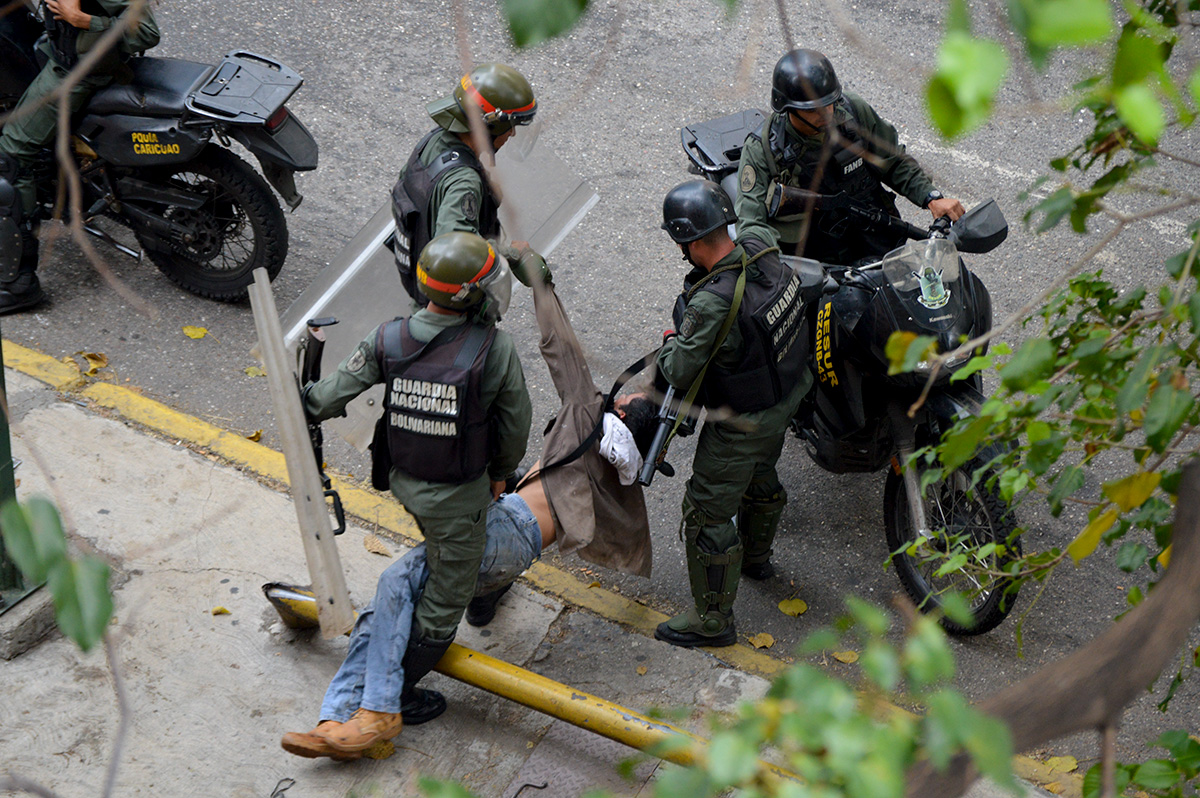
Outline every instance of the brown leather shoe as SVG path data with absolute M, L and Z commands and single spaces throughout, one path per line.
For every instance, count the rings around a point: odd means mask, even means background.
M 317 736 L 325 740 L 332 749 L 345 753 L 362 752 L 378 742 L 391 739 L 402 730 L 402 714 L 381 713 L 359 707 L 346 723 L 326 731 L 313 731 Z
M 319 733 L 331 731 L 343 725 L 339 722 L 330 720 L 320 722 L 311 732 L 289 732 L 282 737 L 281 744 L 282 748 L 292 754 L 307 758 L 329 757 L 338 761 L 347 761 L 356 760 L 362 756 L 359 752 L 350 753 L 339 751 L 331 747 L 328 743 Z

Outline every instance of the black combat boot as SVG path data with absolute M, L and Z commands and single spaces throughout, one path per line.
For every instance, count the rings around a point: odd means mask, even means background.
M 734 645 L 737 639 L 732 610 L 736 595 L 743 553 L 740 542 L 723 553 L 712 553 L 690 541 L 685 543 L 689 575 L 695 607 L 658 625 L 653 635 L 658 639 L 680 647 L 720 647 Z
M 21 241 L 23 249 L 17 276 L 12 281 L 0 281 L 0 316 L 37 306 L 45 300 L 45 295 L 40 285 L 36 272 L 38 265 L 38 241 L 31 223 L 24 221 L 21 225 Z
M 499 601 L 512 588 L 512 583 L 508 583 L 499 589 L 477 596 L 470 601 L 467 607 L 465 615 L 468 624 L 474 627 L 482 627 L 488 625 L 495 617 Z
M 453 637 L 446 640 L 435 640 L 418 636 L 414 627 L 414 634 L 410 639 L 402 664 L 404 671 L 404 681 L 401 696 L 401 713 L 404 724 L 410 726 L 420 725 L 434 719 L 442 714 L 446 708 L 446 700 L 440 692 L 416 687 L 416 683 L 431 671 L 441 659 L 453 641 Z

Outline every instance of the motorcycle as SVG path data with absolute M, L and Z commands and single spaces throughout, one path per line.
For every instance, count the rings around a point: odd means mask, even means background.
M 143 253 L 172 281 L 189 292 L 216 300 L 233 301 L 245 297 L 255 268 L 264 267 L 273 280 L 280 272 L 288 252 L 288 233 L 282 209 L 271 188 L 294 210 L 301 202 L 293 173 L 316 169 L 319 149 L 308 129 L 285 106 L 302 82 L 301 76 L 274 59 L 234 50 L 214 66 L 171 58 L 131 57 L 125 77 L 98 91 L 72 119 L 72 154 L 82 182 L 84 230 L 139 261 Z M 44 27 L 32 12 L 21 10 L 0 15 L 0 118 L 11 111 L 45 62 L 45 55 L 34 47 Z M 38 167 L 38 218 L 50 217 L 57 197 L 59 170 L 55 152 L 47 148 Z M 131 229 L 143 252 L 120 243 L 93 222 L 103 216 Z M 263 177 L 229 147 L 235 140 L 258 158 Z
M 975 352 L 966 352 L 947 363 L 935 376 L 924 361 L 909 373 L 889 374 L 887 343 L 894 332 L 906 331 L 935 338 L 939 351 L 949 351 L 992 328 L 991 303 L 985 284 L 962 262 L 958 252 L 985 253 L 997 247 L 1007 235 L 1008 225 L 993 200 L 976 207 L 953 224 L 943 217 L 924 230 L 877 209 L 861 207 L 841 197 L 794 190 L 790 199 L 824 209 L 839 208 L 850 228 L 872 229 L 912 239 L 878 260 L 840 267 L 790 255 L 781 259 L 797 272 L 812 301 L 809 316 L 815 384 L 792 421 L 792 429 L 816 465 L 835 474 L 887 470 L 884 494 L 885 534 L 895 570 L 908 595 L 925 612 L 942 607 L 941 595 L 953 591 L 970 596 L 971 622 L 942 618 L 943 627 L 955 635 L 976 635 L 997 627 L 1012 609 L 1017 595 L 1009 580 L 997 575 L 1021 550 L 1014 515 L 1000 496 L 995 472 L 987 465 L 1000 451 L 987 449 L 943 478 L 926 485 L 925 466 L 911 456 L 921 448 L 935 445 L 957 420 L 975 415 L 985 398 L 979 374 L 953 379 Z M 740 149 L 748 134 L 762 126 L 763 114 L 753 110 L 685 127 L 680 134 L 693 171 L 716 181 L 734 198 Z M 942 574 L 941 567 L 955 555 L 976 567 Z

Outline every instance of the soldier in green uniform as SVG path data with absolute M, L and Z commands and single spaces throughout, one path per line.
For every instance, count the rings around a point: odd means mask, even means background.
M 130 0 L 44 0 L 41 13 L 49 20 L 47 40 L 40 46 L 50 59 L 23 94 L 10 120 L 0 133 L 0 229 L 13 235 L 4 235 L 0 247 L 0 315 L 36 306 L 46 298 L 37 277 L 38 251 L 34 215 L 37 205 L 34 171 L 39 153 L 52 142 L 57 122 L 58 102 L 45 103 L 28 114 L 22 113 L 58 88 L 82 55 L 90 51 L 105 32 L 132 11 Z M 94 93 L 110 83 L 125 58 L 155 46 L 160 38 L 159 30 L 148 3 L 136 11 L 139 20 L 127 30 L 118 45 L 107 53 L 67 94 L 71 113 L 81 109 Z
M 349 740 L 394 736 L 403 722 L 412 725 L 430 720 L 446 709 L 442 695 L 414 685 L 433 668 L 452 641 L 461 616 L 473 596 L 485 542 L 487 505 L 503 491 L 505 476 L 513 472 L 526 452 L 532 410 L 523 374 L 512 340 L 493 323 L 506 308 L 511 291 L 511 273 L 490 244 L 473 233 L 453 232 L 434 239 L 422 250 L 415 276 L 428 305 L 419 312 L 377 327 L 332 374 L 304 388 L 305 413 L 317 421 L 344 414 L 348 402 L 376 383 L 385 383 L 384 413 L 373 448 L 373 457 L 389 457 L 391 491 L 414 517 L 425 538 L 430 575 L 414 613 L 414 630 L 403 658 L 404 678 L 399 714 L 360 710 L 338 733 Z
M 491 190 L 480 158 L 484 156 L 471 132 L 468 115 L 476 108 L 495 152 L 514 136 L 516 127 L 532 123 L 538 107 L 529 82 L 515 69 L 492 62 L 478 66 L 460 79 L 452 94 L 429 104 L 426 109 L 438 127 L 423 137 L 413 151 L 392 191 L 392 205 L 400 246 L 396 247 L 397 266 L 406 289 L 419 305 L 425 300 L 416 293 L 414 278 L 416 259 L 426 243 L 445 233 L 455 231 L 473 232 L 497 244 L 501 231 L 498 213 L 499 199 Z M 518 253 L 505 251 L 506 257 L 515 260 Z
M 833 201 L 826 207 L 809 199 L 790 198 L 784 189 L 788 187 L 834 196 L 898 217 L 894 197 L 885 185 L 920 207 L 929 209 L 935 218 L 947 214 L 954 220 L 965 212 L 959 200 L 945 198 L 899 141 L 897 131 L 860 97 L 843 89 L 829 60 L 818 51 L 798 49 L 783 55 L 774 68 L 771 104 L 773 112 L 760 130 L 748 136 L 741 153 L 736 204 L 739 240 L 749 236 L 779 247 L 786 254 L 797 254 L 830 263 L 848 264 L 860 258 L 882 255 L 903 243 L 894 234 L 866 229 Z
M 657 626 L 655 637 L 683 647 L 732 645 L 736 640 L 732 610 L 741 573 L 761 579 L 773 574 L 769 560 L 774 536 L 787 499 L 775 469 L 788 424 L 813 380 L 807 367 L 808 329 L 798 275 L 779 261 L 778 250 L 752 238 L 736 245 L 728 236 L 727 225 L 735 221 L 731 200 L 716 183 L 700 180 L 680 184 L 667 195 L 663 205 L 664 227 L 694 268 L 688 274 L 674 314 L 676 332 L 666 340 L 657 360 L 658 373 L 678 391 L 693 393 L 709 412 L 701 431 L 682 507 L 681 536 L 684 542 L 694 608 Z

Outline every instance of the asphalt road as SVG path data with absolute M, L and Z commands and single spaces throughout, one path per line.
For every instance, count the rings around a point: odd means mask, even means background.
M 510 49 L 495 4 L 468 1 L 466 42 L 474 59 L 510 62 L 531 78 L 546 122 L 542 140 L 599 191 L 601 201 L 551 259 L 558 285 L 601 385 L 657 343 L 684 272 L 677 250 L 658 228 L 663 193 L 687 176 L 677 129 L 688 123 L 767 103 L 771 67 L 786 47 L 774 3 L 750 0 L 732 17 L 707 0 L 596 3 L 572 35 L 524 53 Z M 166 0 L 157 11 L 165 39 L 154 54 L 211 62 L 233 48 L 269 53 L 301 72 L 307 82 L 289 106 L 311 129 L 321 145 L 321 167 L 299 179 L 305 202 L 288 220 L 292 250 L 274 291 L 284 309 L 382 203 L 415 140 L 430 127 L 423 105 L 448 91 L 460 72 L 452 6 L 439 0 L 267 3 L 257 0 Z M 1036 237 L 1022 228 L 1019 194 L 1088 128 L 1088 120 L 1056 107 L 1092 56 L 1055 56 L 1046 75 L 1025 75 L 1005 92 L 995 120 L 953 147 L 939 142 L 924 118 L 920 86 L 940 36 L 941 7 L 908 0 L 830 5 L 787 2 L 798 43 L 830 54 L 845 85 L 863 95 L 888 117 L 943 191 L 970 206 L 995 196 L 1014 227 L 1004 247 L 970 262 L 991 290 L 998 319 L 1027 303 L 1095 240 L 1060 232 Z M 153 319 L 140 314 L 101 280 L 69 241 L 44 258 L 41 275 L 52 302 L 36 312 L 3 319 L 4 337 L 61 358 L 85 351 L 106 353 L 112 379 L 222 427 L 275 441 L 265 380 L 245 374 L 255 336 L 248 304 L 219 304 L 185 294 L 146 264 L 103 251 L 115 271 L 156 310 Z M 882 533 L 882 475 L 829 475 L 812 464 L 793 440 L 779 466 L 791 498 L 776 547 L 777 579 L 744 585 L 736 607 L 740 633 L 770 632 L 783 653 L 811 630 L 836 618 L 848 593 L 885 603 L 899 588 L 895 576 L 881 565 L 888 552 Z M 1016 616 L 989 635 L 957 642 L 961 686 L 973 697 L 985 696 L 1084 644 L 1124 608 L 1127 579 L 1101 554 L 1056 576 L 1034 603 L 1033 588 L 1020 598 L 1022 639 L 1018 642 Z M 689 599 L 677 524 L 683 477 L 658 479 L 648 494 L 657 559 L 653 580 L 625 579 L 596 569 L 596 579 L 667 611 L 684 607 Z M 1133 230 L 1099 260 L 1107 274 L 1126 284 L 1154 278 L 1154 264 L 1183 244 L 1183 221 L 1167 219 Z M 1200 728 L 1195 680 L 1183 684 L 1166 719 L 1154 709 L 1166 681 L 1127 713 L 1121 756 L 1145 757 L 1143 742 L 1167 727 Z M 519 287 L 505 327 L 517 340 L 535 402 L 535 431 L 554 411 L 554 393 L 538 354 L 528 295 Z M 1065 545 L 1082 526 L 1079 514 L 1052 519 L 1030 507 L 1027 549 Z M 339 471 L 366 476 L 366 461 L 346 445 L 332 444 L 328 460 Z M 1094 739 L 1077 738 L 1053 747 L 1084 762 L 1097 756 Z M 809 612 L 793 620 L 774 606 L 794 594 L 808 602 Z M 1195 135 L 1165 140 L 1168 149 L 1197 151 Z M 209 336 L 194 341 L 180 331 L 184 324 L 205 327 Z M 992 7 L 976 3 L 981 33 L 989 28 Z M 680 467 L 691 453 L 686 441 L 671 452 Z M 1166 166 L 1165 180 L 1182 185 L 1188 176 Z M 928 215 L 907 205 L 906 217 L 917 222 Z M 1010 334 L 1011 342 L 1037 332 L 1033 327 Z M 849 38 L 836 20 L 853 23 Z

